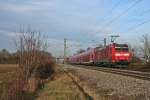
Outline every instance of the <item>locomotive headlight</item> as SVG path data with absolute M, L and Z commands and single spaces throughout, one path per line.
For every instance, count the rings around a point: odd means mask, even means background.
M 124 54 L 124 56 L 129 56 L 128 52 L 127 54 Z
M 121 56 L 121 54 L 120 53 L 116 53 L 115 56 Z

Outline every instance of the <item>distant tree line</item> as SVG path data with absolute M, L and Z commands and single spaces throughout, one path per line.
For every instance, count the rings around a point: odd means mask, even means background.
M 6 49 L 2 49 L 1 51 L 0 49 L 0 64 L 16 64 L 18 59 L 17 54 L 17 52 L 13 53 L 11 53 L 7 50 Z
M 4 49 L 3 49 L 1 50 L 0 51 L 0 64 L 17 64 L 19 60 L 19 57 L 20 51 L 13 52 L 13 53 L 8 50 Z M 51 53 L 44 51 L 40 51 L 40 53 L 48 57 L 52 57 Z

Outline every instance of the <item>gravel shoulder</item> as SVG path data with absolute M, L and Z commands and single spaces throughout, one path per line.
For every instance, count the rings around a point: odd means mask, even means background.
M 150 100 L 150 81 L 143 80 L 130 77 L 126 76 L 123 76 L 115 74 L 109 73 L 93 70 L 86 69 L 77 67 L 70 65 L 63 65 L 65 69 L 69 71 L 76 77 L 78 77 L 83 86 L 90 93 L 92 93 L 93 97 L 98 100 L 100 99 L 101 100 Z

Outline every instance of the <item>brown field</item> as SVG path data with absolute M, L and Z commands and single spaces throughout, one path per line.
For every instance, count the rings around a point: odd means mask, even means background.
M 2 91 L 2 90 L 5 84 L 9 83 L 10 82 L 14 79 L 15 79 L 16 73 L 15 73 L 17 69 L 17 65 L 15 64 L 0 64 L 0 96 Z
M 0 64 L 0 74 L 3 73 L 12 72 L 16 70 L 18 66 L 17 64 Z

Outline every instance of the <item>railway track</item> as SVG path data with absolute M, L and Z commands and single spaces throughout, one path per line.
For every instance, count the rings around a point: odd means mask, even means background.
M 79 67 L 85 68 L 89 69 L 96 70 L 104 72 L 112 73 L 121 75 L 128 76 L 141 79 L 145 80 L 149 80 L 150 82 L 150 73 L 146 72 L 133 71 L 129 70 L 119 69 L 111 68 L 107 68 L 101 67 L 91 66 L 77 65 Z

